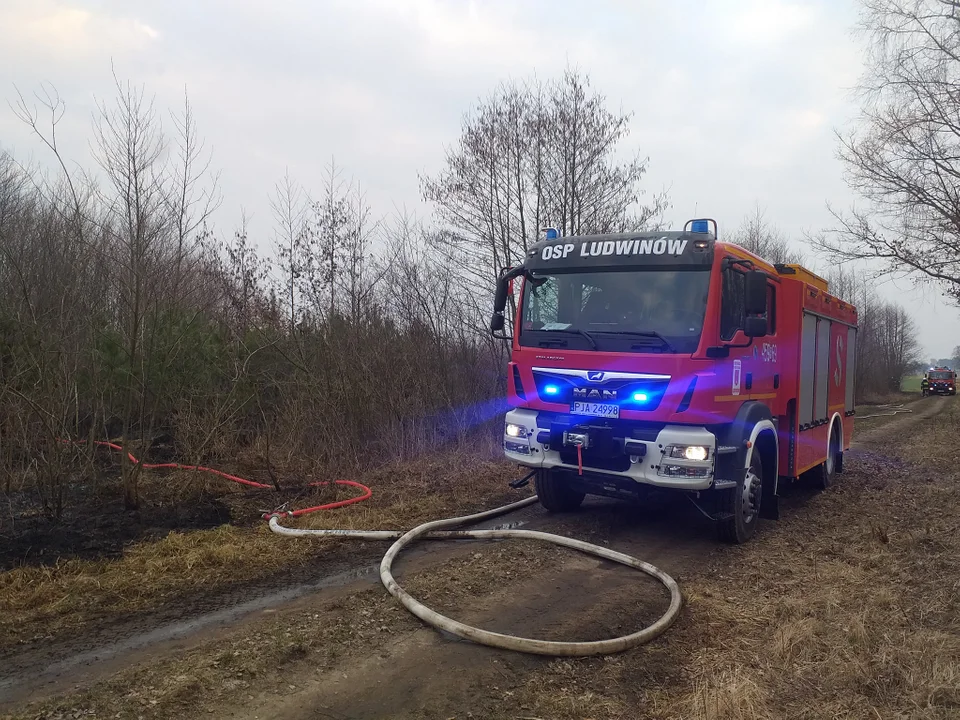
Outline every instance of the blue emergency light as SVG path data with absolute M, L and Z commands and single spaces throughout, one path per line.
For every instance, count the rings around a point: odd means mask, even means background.
M 709 233 L 709 221 L 704 219 L 702 220 L 696 220 L 692 221 L 691 226 L 691 232 L 696 233 Z
M 545 236 L 547 240 L 557 239 L 559 236 L 558 230 L 554 228 L 550 227 L 545 229 Z

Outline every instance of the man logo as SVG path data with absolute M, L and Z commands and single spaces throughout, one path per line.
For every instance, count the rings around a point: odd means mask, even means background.
M 602 380 L 604 376 L 604 371 L 587 371 L 587 379 L 590 381 L 598 382 Z

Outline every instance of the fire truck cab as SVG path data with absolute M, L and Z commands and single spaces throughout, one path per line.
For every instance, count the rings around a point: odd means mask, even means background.
M 690 220 L 682 231 L 562 237 L 553 229 L 527 251 L 523 263 L 501 273 L 490 331 L 511 343 L 503 450 L 508 459 L 533 470 L 540 503 L 551 512 L 573 511 L 589 494 L 641 500 L 651 487 L 684 492 L 717 523 L 722 539 L 740 544 L 753 537 L 760 517 L 778 519 L 778 483 L 807 474 L 825 489 L 842 469 L 843 452 L 851 445 L 854 415 L 854 366 L 857 331 L 857 309 L 829 294 L 826 281 L 797 265 L 773 265 L 738 246 L 718 241 L 715 220 Z M 504 334 L 506 303 L 518 278 L 520 283 L 511 336 Z
M 926 387 L 922 394 L 956 395 L 956 372 L 947 367 L 935 367 L 929 369 L 924 376 L 924 380 L 926 380 Z

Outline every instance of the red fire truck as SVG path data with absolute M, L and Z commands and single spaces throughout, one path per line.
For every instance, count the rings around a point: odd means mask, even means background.
M 924 395 L 940 394 L 943 395 L 956 395 L 956 374 L 951 368 L 938 366 L 929 369 L 924 376 L 926 383 L 922 393 Z
M 640 499 L 653 487 L 684 492 L 716 522 L 722 539 L 741 544 L 754 536 L 759 518 L 779 519 L 778 484 L 805 475 L 825 489 L 842 470 L 843 453 L 850 447 L 854 422 L 854 364 L 857 336 L 857 309 L 830 294 L 825 280 L 797 265 L 773 265 L 738 246 L 718 241 L 714 219 L 689 220 L 682 231 L 562 237 L 553 229 L 527 251 L 523 263 L 500 274 L 491 329 L 494 335 L 512 342 L 503 446 L 507 459 L 534 470 L 539 501 L 549 512 L 573 511 L 587 494 Z M 511 337 L 504 334 L 506 302 L 518 277 L 521 283 Z

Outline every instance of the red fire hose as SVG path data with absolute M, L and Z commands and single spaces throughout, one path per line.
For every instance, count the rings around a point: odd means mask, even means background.
M 351 480 L 334 480 L 334 484 L 348 486 L 360 489 L 364 493 L 359 496 L 343 500 L 291 511 L 264 513 L 263 519 L 269 519 L 273 517 L 299 517 L 317 511 L 335 509 L 363 501 L 369 499 L 372 495 L 372 490 L 367 486 Z M 170 469 L 193 470 L 210 473 L 240 484 L 252 487 L 266 489 L 273 489 L 271 485 L 260 483 L 223 472 L 212 468 L 196 465 L 186 465 L 178 463 L 161 463 L 157 464 L 141 463 L 132 453 L 128 452 L 127 456 L 132 463 L 139 464 L 145 469 Z M 123 451 L 122 447 L 116 444 L 104 441 L 94 441 L 95 445 L 107 447 L 119 452 Z M 329 481 L 310 482 L 309 487 L 317 487 L 329 485 Z M 84 441 L 76 441 L 79 445 Z

